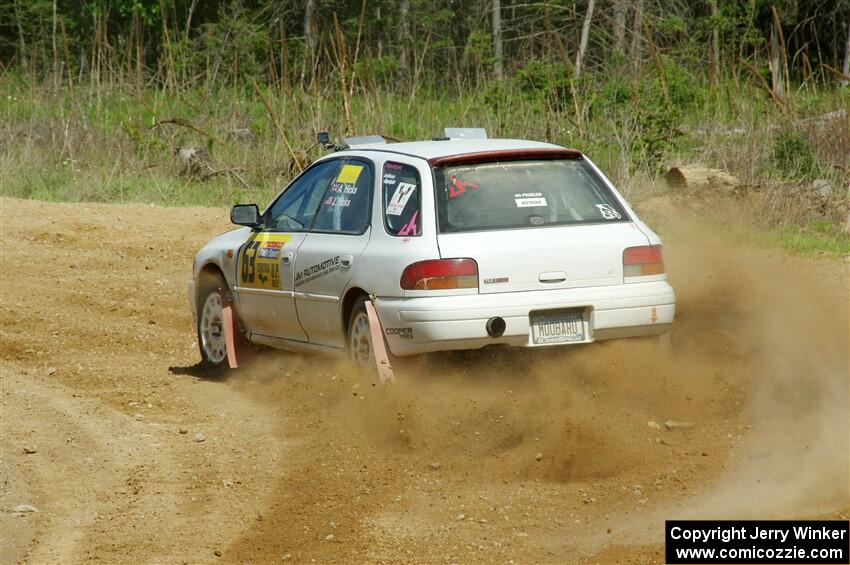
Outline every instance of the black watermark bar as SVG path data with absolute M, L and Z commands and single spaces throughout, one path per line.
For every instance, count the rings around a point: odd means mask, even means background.
M 819 520 L 778 521 L 766 520 L 732 521 L 683 520 L 679 521 L 666 521 L 665 534 L 665 551 L 667 564 L 824 564 L 850 564 L 850 521 L 830 520 Z

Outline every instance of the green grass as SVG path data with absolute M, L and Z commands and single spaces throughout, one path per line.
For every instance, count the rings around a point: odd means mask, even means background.
M 827 255 L 831 256 L 850 255 L 850 234 L 842 230 L 840 226 L 825 220 L 818 220 L 806 226 L 793 226 L 782 228 L 759 228 L 753 227 L 733 229 L 727 233 L 728 237 L 737 241 L 764 246 L 777 247 L 795 254 L 804 255 Z
M 85 85 L 53 92 L 49 86 L 34 86 L 12 72 L 0 77 L 0 144 L 0 195 L 54 201 L 155 203 L 164 206 L 227 206 L 239 202 L 267 203 L 288 181 L 293 173 L 286 141 L 297 151 L 310 148 L 318 131 L 325 129 L 341 139 L 347 122 L 337 84 L 322 85 L 313 91 L 296 90 L 289 94 L 262 87 L 286 139 L 281 139 L 265 107 L 250 85 L 207 93 L 197 89 L 171 94 L 152 89 L 136 92 L 132 86 L 119 84 L 98 94 Z M 444 126 L 485 127 L 492 136 L 544 140 L 585 151 L 629 198 L 634 187 L 660 186 L 658 175 L 672 163 L 697 162 L 727 168 L 747 183 L 766 185 L 775 180 L 774 132 L 764 118 L 779 119 L 770 101 L 747 85 L 731 83 L 718 91 L 730 93 L 730 100 L 711 104 L 702 96 L 684 96 L 681 105 L 667 109 L 658 100 L 651 73 L 637 82 L 622 83 L 629 96 L 617 97 L 607 94 L 612 77 L 586 77 L 577 83 L 576 99 L 554 97 L 552 90 L 531 90 L 515 81 L 489 85 L 486 89 L 453 94 L 423 85 L 412 99 L 409 91 L 357 91 L 351 99 L 351 120 L 357 134 L 379 133 L 413 141 L 440 135 Z M 850 238 L 835 225 L 827 222 L 797 227 L 747 231 L 739 237 L 799 253 L 820 252 L 850 253 Z M 202 181 L 181 175 L 172 148 L 186 145 L 203 145 L 209 150 L 214 170 L 235 169 L 248 186 L 227 172 Z M 846 106 L 850 99 L 850 89 L 796 94 L 797 107 L 814 115 Z M 250 145 L 229 138 L 229 129 L 249 127 L 256 137 Z M 176 125 L 154 126 L 156 119 L 186 119 L 210 136 Z M 708 125 L 721 131 L 744 127 L 747 139 L 715 133 L 698 134 Z M 831 172 L 835 186 L 847 185 L 836 168 L 819 165 L 810 169 Z M 325 152 L 313 147 L 307 156 L 311 161 Z M 786 173 L 808 183 L 796 170 Z M 682 80 L 677 88 L 687 89 L 691 81 Z M 812 145 L 813 159 L 820 159 L 817 146 Z

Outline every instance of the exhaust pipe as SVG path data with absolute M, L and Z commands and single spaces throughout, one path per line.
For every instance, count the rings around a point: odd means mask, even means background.
M 489 336 L 495 338 L 501 337 L 504 333 L 506 328 L 506 323 L 503 318 L 499 317 L 493 317 L 488 320 L 485 325 L 485 328 Z

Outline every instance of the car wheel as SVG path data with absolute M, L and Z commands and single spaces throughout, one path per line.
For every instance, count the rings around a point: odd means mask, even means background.
M 210 377 L 222 377 L 229 369 L 224 331 L 224 300 L 222 294 L 228 292 L 224 282 L 216 279 L 207 282 L 201 286 L 198 298 L 198 321 L 197 334 L 203 369 Z
M 349 357 L 352 363 L 360 370 L 370 374 L 376 372 L 376 365 L 370 325 L 366 305 L 367 297 L 363 296 L 357 299 L 349 316 L 347 345 Z

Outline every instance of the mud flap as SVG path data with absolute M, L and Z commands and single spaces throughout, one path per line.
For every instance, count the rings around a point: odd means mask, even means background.
M 223 322 L 228 364 L 231 369 L 238 367 L 237 353 L 235 339 L 234 337 L 237 332 L 235 326 L 235 322 L 233 314 L 232 306 L 229 304 L 223 307 Z
M 369 325 L 371 334 L 373 351 L 377 368 L 378 377 L 380 384 L 393 383 L 396 381 L 393 370 L 390 364 L 383 335 L 384 332 L 376 310 L 371 300 L 367 300 L 365 305 L 369 321 Z
M 223 306 L 223 317 L 222 321 L 225 340 L 228 364 L 231 369 L 239 367 L 240 363 L 244 366 L 253 355 L 250 346 L 239 330 L 237 318 L 229 297 L 225 291 L 220 289 Z

